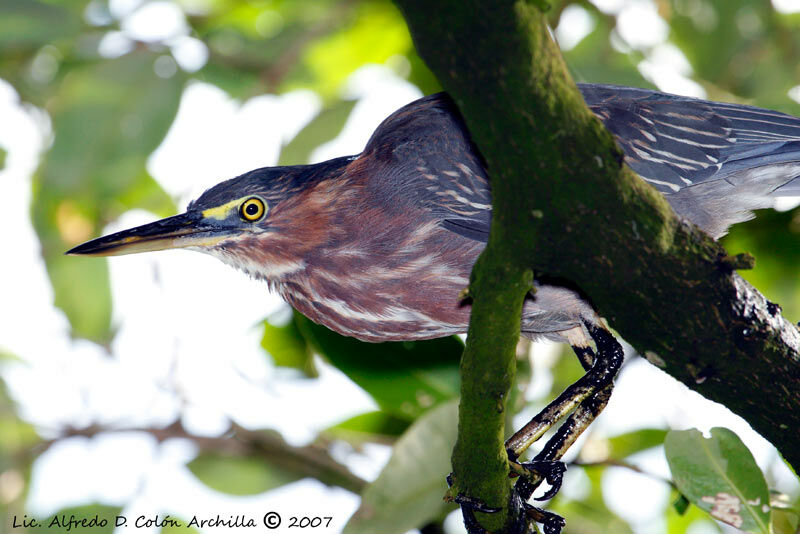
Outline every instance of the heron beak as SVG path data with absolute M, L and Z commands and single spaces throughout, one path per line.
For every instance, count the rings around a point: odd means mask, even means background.
M 216 225 L 204 218 L 201 213 L 191 211 L 95 239 L 72 248 L 65 254 L 74 255 L 101 256 L 112 256 L 179 248 L 212 246 L 229 237 L 231 229 Z

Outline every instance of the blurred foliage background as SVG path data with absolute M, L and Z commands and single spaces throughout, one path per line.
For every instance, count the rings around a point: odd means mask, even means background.
M 64 257 L 63 251 L 96 235 L 130 209 L 143 209 L 159 217 L 175 213 L 181 207 L 148 172 L 147 162 L 173 124 L 186 86 L 199 81 L 216 86 L 240 102 L 261 94 L 282 94 L 298 89 L 312 90 L 322 102 L 321 110 L 281 149 L 280 164 L 306 164 L 315 148 L 339 135 L 356 103 L 343 89 L 348 78 L 365 64 L 382 64 L 429 95 L 440 87 L 416 54 L 403 19 L 389 0 L 176 0 L 172 1 L 4 0 L 0 4 L 0 77 L 10 84 L 47 133 L 38 168 L 30 180 L 30 216 L 53 289 L 54 305 L 67 316 L 72 336 L 108 347 L 112 358 L 116 329 L 107 263 L 95 259 Z M 308 476 L 362 495 L 362 505 L 348 526 L 349 532 L 440 532 L 452 507 L 441 502 L 455 427 L 460 341 L 454 338 L 414 344 L 370 345 L 338 336 L 298 316 L 280 326 L 264 321 L 261 345 L 275 364 L 316 380 L 315 354 L 340 369 L 375 400 L 378 409 L 335 424 L 304 447 L 290 446 L 272 430 L 231 427 L 225 437 L 199 439 L 175 422 L 145 430 L 160 438 L 178 437 L 196 441 L 201 452 L 190 464 L 193 473 L 212 489 L 234 495 L 253 495 Z M 800 12 L 791 13 L 791 1 L 713 0 L 555 0 L 548 15 L 575 80 L 638 86 L 763 106 L 800 116 Z M 795 321 L 800 319 L 800 210 L 762 212 L 757 219 L 735 227 L 724 243 L 730 252 L 750 251 L 757 259 L 756 269 L 742 273 Z M 58 441 L 75 436 L 92 436 L 125 423 L 46 429 L 34 428 L 4 388 L 0 388 L 0 504 L 4 529 L 24 513 L 31 469 L 40 455 Z M 605 469 L 631 468 L 629 457 L 662 444 L 666 429 L 642 428 L 602 442 L 604 454 L 574 459 L 586 482 L 582 496 L 558 496 L 551 507 L 568 518 L 567 532 L 641 532 L 609 508 L 601 481 Z M 331 456 L 329 447 L 341 441 L 356 449 L 369 442 L 393 445 L 394 455 L 376 481 L 369 484 Z M 531 373 L 527 351 L 522 350 L 515 410 L 545 402 L 581 373 L 569 353 L 552 361 L 552 385 L 532 400 L 524 394 Z M 661 522 L 648 532 L 719 531 L 724 528 L 697 508 L 681 506 L 664 505 Z M 174 32 L 153 37 L 130 31 L 133 18 L 151 9 L 151 17 L 174 16 Z M 781 495 L 787 511 L 772 513 L 774 533 L 797 531 L 796 495 Z M 114 515 L 121 509 L 87 501 L 77 513 Z M 2 353 L 6 362 L 26 356 Z

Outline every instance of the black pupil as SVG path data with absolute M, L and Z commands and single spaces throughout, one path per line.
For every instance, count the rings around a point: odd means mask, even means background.
M 258 214 L 259 210 L 259 209 L 258 205 L 254 202 L 248 204 L 245 208 L 245 213 L 250 216 L 254 216 Z

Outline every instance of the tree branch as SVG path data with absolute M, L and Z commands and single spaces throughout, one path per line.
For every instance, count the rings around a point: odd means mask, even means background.
M 125 432 L 140 432 L 148 434 L 160 442 L 175 438 L 187 439 L 196 445 L 201 452 L 212 452 L 237 456 L 260 458 L 270 464 L 303 477 L 314 478 L 327 485 L 341 487 L 359 495 L 368 483 L 348 470 L 348 468 L 332 458 L 324 444 L 314 443 L 300 447 L 293 447 L 286 443 L 278 432 L 270 431 L 251 431 L 233 423 L 225 435 L 218 437 L 197 436 L 186 431 L 180 422 L 176 422 L 161 428 L 146 427 L 138 428 L 110 428 L 94 425 L 83 428 L 66 428 L 59 437 L 38 444 L 33 452 L 39 455 L 55 443 L 66 438 L 80 436 L 90 438 L 102 433 Z
M 473 272 L 473 311 L 463 364 L 462 411 L 472 412 L 460 416 L 459 443 L 453 458 L 458 489 L 495 507 L 506 492 L 494 493 L 477 478 L 499 481 L 498 424 L 506 394 L 503 389 L 513 376 L 509 363 L 519 325 L 519 303 L 525 291 L 525 269 L 571 279 L 590 297 L 597 310 L 650 361 L 710 399 L 720 402 L 746 419 L 781 451 L 791 464 L 800 465 L 800 334 L 763 296 L 736 275 L 721 246 L 697 228 L 677 218 L 663 197 L 622 164 L 622 153 L 583 102 L 548 31 L 538 3 L 515 0 L 484 2 L 477 0 L 396 0 L 408 23 L 418 52 L 459 105 L 474 139 L 486 159 L 492 180 L 494 210 L 489 244 Z M 486 455 L 477 465 L 465 450 L 469 448 Z M 484 433 L 461 427 L 482 422 Z M 483 409 L 471 404 L 483 395 Z

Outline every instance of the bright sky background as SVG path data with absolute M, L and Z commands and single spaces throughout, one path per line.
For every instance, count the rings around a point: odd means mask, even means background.
M 179 417 L 190 432 L 213 436 L 223 434 L 231 421 L 250 428 L 276 428 L 294 445 L 310 442 L 318 430 L 375 406 L 372 400 L 335 369 L 319 361 L 320 380 L 298 379 L 294 373 L 274 368 L 259 346 L 259 322 L 272 314 L 285 312 L 285 305 L 261 283 L 254 282 L 206 255 L 179 251 L 110 258 L 115 324 L 119 330 L 109 354 L 93 343 L 70 339 L 66 317 L 52 306 L 53 296 L 29 218 L 30 180 L 49 130 L 45 113 L 20 103 L 12 87 L 0 81 L 0 143 L 8 152 L 5 170 L 0 171 L 0 198 L 7 199 L 0 216 L 4 249 L 15 252 L 3 261 L 0 296 L 14 305 L 0 307 L 0 346 L 22 360 L 1 370 L 22 413 L 47 438 L 50 429 L 94 423 L 120 427 L 164 425 Z M 93 501 L 126 507 L 124 515 L 167 514 L 183 518 L 209 511 L 232 515 L 277 509 L 283 515 L 333 515 L 335 528 L 316 530 L 336 533 L 359 503 L 356 496 L 307 479 L 262 495 L 238 499 L 207 489 L 183 466 L 196 452 L 190 441 L 174 440 L 159 444 L 143 433 L 123 432 L 65 440 L 49 449 L 35 464 L 28 504 L 32 514 L 43 517 L 64 507 Z M 150 158 L 148 170 L 182 207 L 208 186 L 253 168 L 276 164 L 280 147 L 320 110 L 320 100 L 308 90 L 236 101 L 215 87 L 197 81 L 186 88 L 178 116 L 162 146 Z M 761 465 L 786 492 L 800 490 L 773 448 L 741 419 L 705 399 L 640 359 L 624 370 L 608 408 L 592 429 L 600 435 L 612 435 L 642 426 L 679 428 L 725 426 L 739 434 Z M 664 90 L 703 97 L 702 88 L 689 79 L 689 64 L 676 48 L 664 42 L 666 29 L 651 0 L 593 0 L 603 11 L 620 13 L 619 42 L 648 51 L 640 71 Z M 359 101 L 340 136 L 312 154 L 315 161 L 359 152 L 378 123 L 396 108 L 421 96 L 420 92 L 384 66 L 366 66 L 353 75 L 344 91 Z M 108 55 L 125 53 L 128 36 L 157 40 L 169 35 L 178 67 L 193 71 L 204 63 L 205 45 L 190 37 L 182 13 L 169 3 L 113 0 L 111 13 L 124 18 L 123 31 L 109 35 L 102 46 Z M 643 534 L 665 532 L 657 518 L 669 493 L 664 483 L 621 469 L 609 470 L 604 480 L 608 505 Z M 340 457 L 365 478 L 373 479 L 388 458 L 389 448 L 371 445 L 365 452 L 339 451 Z M 567 22 L 554 31 L 564 48 L 574 46 L 593 26 L 584 9 L 575 7 L 566 11 Z M 536 381 L 530 396 L 546 389 L 554 346 L 535 346 Z M 661 449 L 634 458 L 647 472 L 669 477 Z M 133 210 L 105 230 L 110 232 L 153 220 L 152 214 Z M 578 495 L 587 488 L 580 470 L 569 471 L 563 493 Z M 772 0 L 782 11 L 800 10 L 800 0 Z M 460 528 L 456 518 L 448 522 L 455 532 Z M 532 406 L 524 415 L 533 415 L 540 406 Z M 142 527 L 136 534 L 157 533 Z M 236 532 L 222 528 L 206 532 Z

